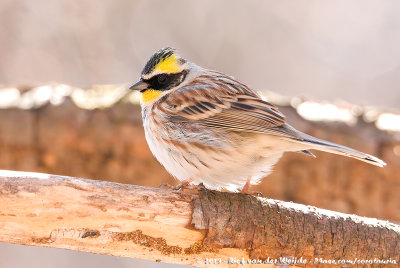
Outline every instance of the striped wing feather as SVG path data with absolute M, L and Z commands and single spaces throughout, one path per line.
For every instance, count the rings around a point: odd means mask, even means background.
M 197 123 L 207 127 L 228 129 L 233 131 L 262 132 L 269 132 L 268 129 L 283 125 L 286 121 L 284 115 L 280 113 L 277 107 L 270 103 L 263 100 L 254 92 L 242 84 L 229 77 L 223 77 L 226 81 L 219 79 L 217 83 L 213 83 L 210 76 L 207 81 L 200 77 L 184 88 L 171 93 L 165 102 L 170 111 L 172 120 L 196 121 Z
M 216 72 L 210 72 L 196 78 L 187 86 L 176 90 L 167 95 L 164 100 L 158 104 L 158 107 L 168 114 L 170 120 L 182 122 L 195 122 L 207 127 L 233 130 L 233 131 L 256 132 L 265 133 L 295 140 L 303 144 L 308 148 L 319 150 L 350 157 L 381 167 L 387 164 L 375 157 L 344 146 L 318 139 L 298 131 L 287 123 L 282 113 L 280 113 L 277 107 L 263 100 L 253 91 L 244 85 L 230 77 Z M 314 156 L 309 150 L 302 150 L 301 152 Z

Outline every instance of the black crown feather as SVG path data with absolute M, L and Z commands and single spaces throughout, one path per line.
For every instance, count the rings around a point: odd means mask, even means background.
M 159 63 L 175 53 L 175 49 L 170 47 L 166 47 L 159 50 L 153 55 L 147 63 L 142 71 L 142 75 L 150 74 L 157 65 Z

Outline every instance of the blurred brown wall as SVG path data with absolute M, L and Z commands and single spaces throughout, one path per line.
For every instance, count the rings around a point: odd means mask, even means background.
M 35 110 L 20 110 L 14 109 L 0 110 L 0 169 L 6 169 L 26 171 L 34 171 L 151 186 L 157 186 L 163 182 L 177 184 L 151 154 L 145 140 L 141 122 L 139 106 L 121 102 L 109 109 L 99 110 L 86 110 L 78 108 L 69 100 L 58 106 L 47 105 Z M 340 123 L 313 123 L 302 119 L 291 107 L 282 107 L 282 111 L 287 114 L 290 122 L 299 129 L 317 137 L 343 144 L 374 155 L 381 158 L 389 164 L 383 169 L 352 159 L 316 151 L 317 159 L 298 153 L 286 153 L 277 165 L 274 172 L 254 189 L 263 192 L 266 197 L 301 203 L 338 211 L 400 222 L 400 159 L 395 153 L 394 147 L 400 145 L 391 135 L 376 129 L 373 125 L 361 122 L 352 128 Z

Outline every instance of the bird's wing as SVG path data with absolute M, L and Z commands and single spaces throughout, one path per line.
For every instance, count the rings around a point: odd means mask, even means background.
M 211 128 L 227 129 L 235 131 L 270 133 L 272 129 L 283 125 L 286 121 L 284 115 L 280 112 L 276 106 L 261 99 L 260 96 L 243 84 L 225 75 L 218 73 L 213 73 L 200 76 L 184 87 L 173 92 L 163 101 L 164 110 L 168 112 L 171 120 L 179 121 L 192 122 Z

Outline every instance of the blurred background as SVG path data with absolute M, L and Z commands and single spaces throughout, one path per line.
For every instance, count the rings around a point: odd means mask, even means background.
M 270 101 L 278 104 L 295 127 L 312 135 L 346 145 L 382 158 L 389 165 L 382 169 L 355 160 L 317 152 L 317 159 L 293 153 L 285 155 L 278 164 L 275 172 L 254 189 L 263 192 L 265 196 L 363 216 L 374 217 L 400 223 L 400 89 L 400 2 L 396 0 L 322 1 L 240 1 L 236 0 L 206 1 L 142 1 L 122 0 L 106 1 L 82 0 L 78 2 L 63 0 L 54 1 L 0 0 L 0 169 L 42 172 L 152 186 L 156 186 L 163 182 L 177 184 L 157 162 L 148 150 L 143 133 L 137 97 L 126 90 L 126 85 L 137 80 L 143 66 L 154 51 L 166 46 L 173 46 L 186 58 L 204 67 L 228 73 L 257 90 Z M 119 258 L 98 256 L 84 253 L 9 245 L 2 243 L 0 247 L 0 267 L 27 267 L 50 267 L 57 265 L 59 259 L 79 266 L 89 259 L 99 267 L 134 265 L 162 265 Z M 31 256 L 25 259 L 17 256 Z

